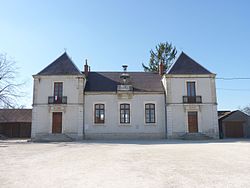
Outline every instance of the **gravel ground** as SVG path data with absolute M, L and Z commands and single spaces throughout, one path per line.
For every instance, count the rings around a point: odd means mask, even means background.
M 20 140 L 0 141 L 0 187 L 47 187 L 56 187 L 113 188 L 132 188 L 136 187 L 140 188 L 192 187 L 250 187 L 250 140 L 232 140 L 200 142 L 196 141 L 134 141 L 92 141 L 69 143 L 30 143 Z

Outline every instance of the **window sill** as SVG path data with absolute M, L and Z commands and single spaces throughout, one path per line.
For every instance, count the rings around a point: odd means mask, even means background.
M 132 127 L 132 125 L 130 124 L 119 124 L 120 127 Z
M 93 126 L 105 126 L 107 124 L 103 123 L 93 123 Z
M 145 123 L 144 126 L 157 126 L 157 123 Z

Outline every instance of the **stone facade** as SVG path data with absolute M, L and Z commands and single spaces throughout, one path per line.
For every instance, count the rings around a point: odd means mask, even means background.
M 175 63 L 177 68 L 173 66 L 167 74 L 161 75 L 152 73 L 134 72 L 101 72 L 90 72 L 86 63 L 84 72 L 79 71 L 67 55 L 68 54 L 64 54 L 39 73 L 33 76 L 34 80 L 32 121 L 32 132 L 31 136 L 34 140 L 59 134 L 75 140 L 90 139 L 149 139 L 180 138 L 191 131 L 189 127 L 190 122 L 188 112 L 195 112 L 197 115 L 197 133 L 201 133 L 212 138 L 218 138 L 217 103 L 215 85 L 215 76 L 183 53 Z M 195 83 L 195 96 L 200 96 L 199 101 L 189 101 L 184 98 L 188 95 L 187 84 L 190 81 Z M 63 86 L 58 93 L 55 83 L 60 82 Z M 130 109 L 126 111 L 121 109 L 121 104 L 127 104 Z M 121 117 L 130 119 L 126 123 L 122 123 Z M 96 105 L 102 104 L 102 110 L 96 110 Z M 59 120 L 53 116 L 58 112 L 61 114 Z M 192 73 L 186 71 L 192 68 L 199 71 Z M 62 127 L 56 128 L 53 133 L 53 128 L 57 123 Z M 63 100 L 58 103 L 56 95 L 60 95 L 59 97 Z M 184 59 L 190 61 L 190 64 L 183 64 Z M 148 105 L 152 105 L 150 110 L 146 109 Z M 101 121 L 95 120 L 101 116 Z

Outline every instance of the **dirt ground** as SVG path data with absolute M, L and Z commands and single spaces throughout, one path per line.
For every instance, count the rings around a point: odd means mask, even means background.
M 164 140 L 158 141 L 89 141 L 69 143 L 33 143 L 22 141 L 13 140 L 11 141 L 0 141 L 0 187 L 44 187 L 48 188 L 53 187 L 72 187 L 95 188 L 148 188 L 185 187 L 250 187 L 250 140 L 232 140 L 200 142 L 198 141 L 168 141 Z

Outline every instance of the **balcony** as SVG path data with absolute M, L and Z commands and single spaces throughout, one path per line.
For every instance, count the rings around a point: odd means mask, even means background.
M 183 96 L 183 103 L 202 103 L 202 97 L 200 96 Z
M 54 96 L 49 96 L 48 99 L 48 104 L 67 104 L 67 96 L 60 97 Z

